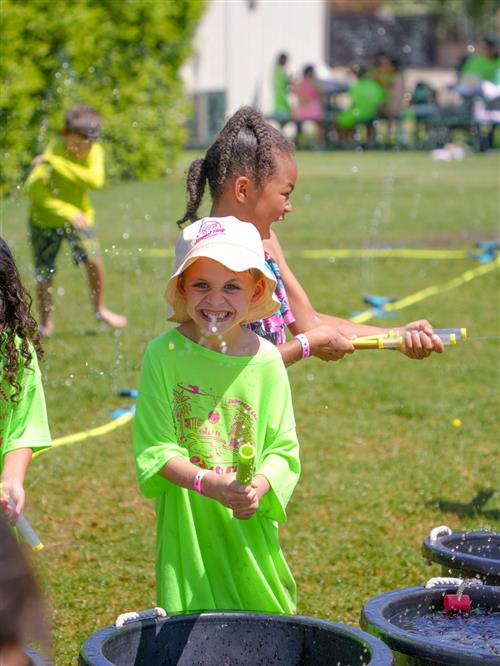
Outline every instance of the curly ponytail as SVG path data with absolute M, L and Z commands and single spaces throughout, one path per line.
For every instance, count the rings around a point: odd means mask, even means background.
M 207 176 L 206 159 L 197 159 L 192 162 L 188 170 L 186 185 L 189 197 L 186 211 L 183 217 L 177 221 L 177 226 L 182 227 L 187 221 L 192 222 L 198 220 L 197 212 L 203 198 Z

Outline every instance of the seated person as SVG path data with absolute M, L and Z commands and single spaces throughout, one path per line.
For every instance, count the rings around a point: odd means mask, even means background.
M 350 99 L 350 108 L 340 111 L 337 115 L 335 121 L 340 131 L 341 136 L 349 136 L 357 125 L 361 123 L 372 123 L 387 98 L 386 92 L 379 82 L 368 76 L 366 69 L 360 66 L 354 66 L 352 69 L 353 73 L 358 77 L 356 82 L 349 87 L 348 95 Z
M 459 66 L 459 84 L 461 88 L 465 88 L 472 92 L 480 92 L 481 83 L 486 81 L 500 86 L 500 58 L 499 39 L 495 37 L 487 37 L 485 41 L 484 53 L 476 53 L 465 58 Z
M 370 77 L 381 85 L 385 92 L 386 98 L 378 112 L 381 117 L 391 119 L 400 117 L 404 103 L 404 82 L 399 62 L 396 57 L 391 57 L 386 54 L 381 52 L 376 56 L 373 69 L 370 72 Z
M 302 79 L 294 85 L 292 90 L 295 98 L 295 102 L 292 113 L 293 119 L 297 122 L 298 132 L 301 133 L 301 126 L 304 121 L 312 121 L 317 123 L 319 133 L 318 140 L 320 146 L 324 146 L 325 136 L 324 116 L 323 103 L 323 91 L 316 77 L 314 67 L 311 65 L 304 66 Z

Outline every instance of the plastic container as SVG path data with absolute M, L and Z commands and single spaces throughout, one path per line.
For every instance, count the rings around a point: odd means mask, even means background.
M 394 590 L 377 596 L 368 601 L 363 608 L 360 623 L 362 628 L 381 639 L 393 650 L 397 666 L 500 666 L 500 633 L 496 633 L 498 637 L 497 648 L 491 649 L 491 635 L 487 641 L 480 639 L 475 646 L 464 645 L 459 642 L 456 631 L 461 629 L 456 616 L 447 618 L 448 630 L 437 637 L 430 632 L 425 621 L 430 614 L 439 614 L 444 618 L 443 602 L 444 594 L 457 591 L 457 585 L 435 587 L 431 589 L 416 587 Z M 496 613 L 489 617 L 494 619 L 500 632 L 500 587 L 475 585 L 466 590 L 471 599 L 471 615 L 461 621 L 467 622 L 473 617 L 472 613 L 477 609 L 481 612 Z M 422 621 L 422 630 L 403 628 L 414 618 Z
M 96 632 L 90 636 L 83 646 L 80 655 L 80 665 L 89 666 L 218 666 L 353 666 L 390 666 L 394 664 L 392 654 L 384 643 L 357 629 L 332 622 L 307 617 L 228 612 L 211 612 L 198 614 L 169 617 L 162 619 L 137 621 L 118 628 L 111 626 Z
M 445 526 L 441 526 L 442 534 L 433 535 L 434 530 L 423 542 L 422 549 L 424 557 L 428 560 L 441 564 L 443 576 L 455 576 L 463 578 L 478 578 L 487 584 L 500 585 L 500 533 L 486 531 L 452 532 Z

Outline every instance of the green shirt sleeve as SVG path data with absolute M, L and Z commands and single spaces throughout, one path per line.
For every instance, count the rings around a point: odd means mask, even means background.
M 275 367 L 275 374 L 269 383 L 272 391 L 268 401 L 271 406 L 266 434 L 266 443 L 256 469 L 256 474 L 261 474 L 266 477 L 271 487 L 269 491 L 262 499 L 258 509 L 270 518 L 279 522 L 286 522 L 286 507 L 300 476 L 299 446 L 296 434 L 290 387 L 285 367 L 280 360 Z
M 18 377 L 22 387 L 21 393 L 14 403 L 10 400 L 10 414 L 6 430 L 3 433 L 3 445 L 1 451 L 2 460 L 6 453 L 16 449 L 25 448 L 37 450 L 49 447 L 51 443 L 51 439 L 48 422 L 45 399 L 41 377 L 35 351 L 32 349 L 33 356 L 30 369 L 23 366 Z
M 105 179 L 104 158 L 104 154 L 101 144 L 94 143 L 85 161 L 80 163 L 69 160 L 62 156 L 49 151 L 44 153 L 46 162 L 56 171 L 62 176 L 71 182 L 80 186 L 92 189 L 99 189 L 104 185 Z
M 137 474 L 141 490 L 146 497 L 152 498 L 157 497 L 163 493 L 169 481 L 159 474 L 160 470 L 174 457 L 180 455 L 188 460 L 188 452 L 186 448 L 178 445 L 169 394 L 160 364 L 154 360 L 154 356 L 149 345 L 143 360 L 133 432 L 133 445 Z

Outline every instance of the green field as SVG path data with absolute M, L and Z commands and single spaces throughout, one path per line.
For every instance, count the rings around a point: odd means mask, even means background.
M 418 363 L 390 351 L 362 352 L 330 365 L 313 359 L 289 369 L 302 452 L 303 475 L 289 507 L 289 521 L 281 530 L 282 544 L 299 586 L 299 613 L 357 625 L 362 604 L 373 595 L 394 588 L 421 584 L 440 569 L 426 566 L 419 549 L 430 528 L 443 523 L 454 529 L 500 529 L 499 378 L 499 271 L 494 271 L 414 304 L 391 318 L 373 319 L 370 323 L 391 326 L 426 317 L 436 326 L 467 326 L 471 340 Z M 466 259 L 303 259 L 299 253 L 307 249 L 382 247 L 474 250 L 475 241 L 499 238 L 498 154 L 473 155 L 461 162 L 435 163 L 424 153 L 300 153 L 298 186 L 293 196 L 294 213 L 275 227 L 293 268 L 318 309 L 346 317 L 363 307 L 363 294 L 380 294 L 399 298 L 436 284 L 443 284 L 480 264 Z M 33 560 L 51 607 L 56 665 L 75 664 L 81 644 L 90 633 L 113 622 L 120 612 L 154 606 L 154 515 L 152 503 L 142 498 L 136 484 L 131 449 L 131 423 L 103 435 L 58 448 L 34 460 L 29 470 L 27 514 L 47 545 Z M 61 257 L 56 285 L 56 335 L 47 342 L 43 369 L 52 434 L 56 438 L 108 423 L 111 411 L 131 403 L 117 396 L 118 390 L 136 387 L 144 345 L 166 327 L 163 293 L 172 260 L 147 254 L 153 248 L 172 248 L 177 232 L 175 221 L 184 211 L 183 171 L 193 155 L 185 153 L 180 164 L 161 182 L 117 184 L 95 194 L 99 237 L 107 266 L 109 306 L 129 316 L 129 326 L 119 334 L 101 328 L 93 318 L 83 274 L 72 266 L 69 256 Z M 33 287 L 26 235 L 27 201 L 20 195 L 3 203 L 0 232 L 11 244 L 28 286 Z

